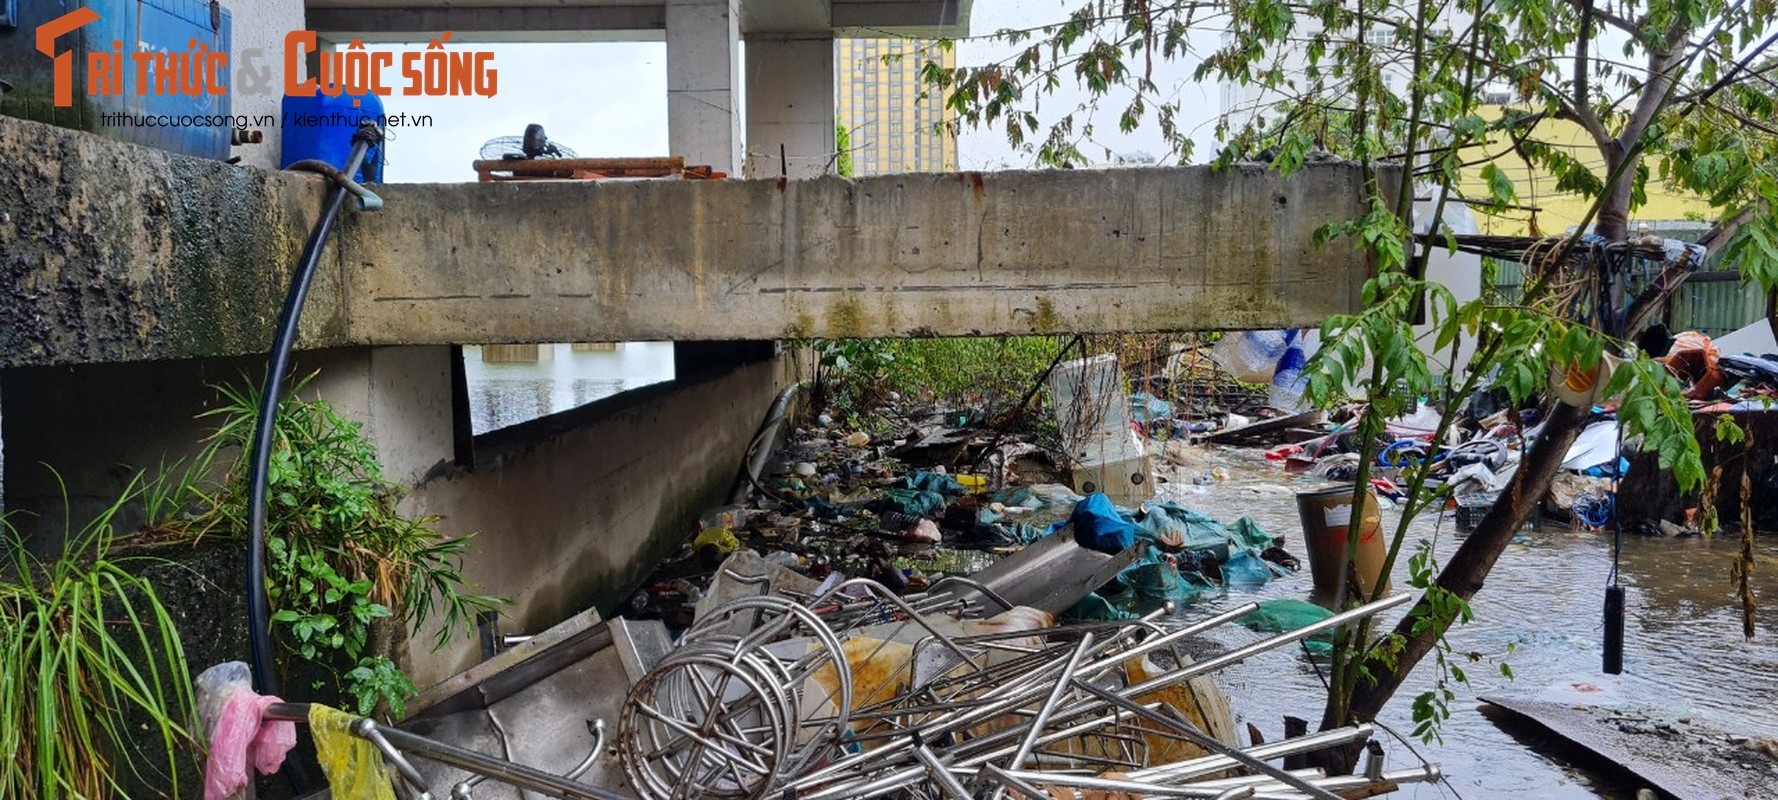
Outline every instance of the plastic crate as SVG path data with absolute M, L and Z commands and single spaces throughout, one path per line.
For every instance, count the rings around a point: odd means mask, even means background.
M 1464 533 L 1473 532 L 1487 514 L 1499 500 L 1501 492 L 1484 492 L 1457 497 L 1454 512 L 1456 531 Z M 1536 530 L 1540 528 L 1541 509 L 1533 509 L 1521 530 Z

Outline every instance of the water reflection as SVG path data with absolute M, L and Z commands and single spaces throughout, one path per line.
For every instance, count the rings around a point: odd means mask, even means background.
M 1626 537 L 1621 560 L 1621 580 L 1629 592 L 1624 675 L 1601 674 L 1603 596 L 1611 566 L 1611 535 L 1548 528 L 1525 534 L 1505 551 L 1473 605 L 1478 619 L 1449 636 L 1456 652 L 1481 654 L 1482 661 L 1463 666 L 1474 685 L 1458 688 L 1442 743 L 1418 747 L 1444 770 L 1464 797 L 1593 798 L 1614 796 L 1582 775 L 1533 752 L 1481 715 L 1475 697 L 1493 693 L 1619 708 L 1667 717 L 1691 717 L 1734 733 L 1765 736 L 1778 729 L 1778 613 L 1765 609 L 1778 601 L 1778 539 L 1762 535 L 1756 546 L 1755 588 L 1761 604 L 1755 641 L 1742 639 L 1739 607 L 1729 580 L 1729 564 L 1740 544 L 1735 538 L 1668 540 Z M 1287 536 L 1287 548 L 1301 555 L 1301 531 L 1291 494 L 1318 486 L 1316 479 L 1286 476 L 1253 451 L 1227 450 L 1207 454 L 1205 468 L 1227 468 L 1231 479 L 1191 495 L 1187 504 L 1229 521 L 1250 513 L 1270 531 Z M 1270 741 L 1281 735 L 1285 713 L 1318 720 L 1325 695 L 1321 678 L 1298 653 L 1274 650 L 1221 674 L 1239 718 L 1259 726 Z M 1253 599 L 1308 596 L 1311 581 L 1306 573 L 1195 605 L 1185 613 L 1202 616 Z M 1385 711 L 1381 721 L 1405 735 L 1412 730 L 1411 697 L 1433 685 L 1429 659 Z M 1414 523 L 1413 536 L 1433 541 L 1442 560 L 1461 544 L 1452 522 L 1429 515 Z M 1259 635 L 1236 629 L 1221 631 L 1217 641 L 1232 647 L 1259 639 Z M 1401 797 L 1441 797 L 1441 788 L 1418 786 L 1401 791 Z M 1517 679 L 1507 680 L 1498 670 L 1499 659 L 1509 664 Z M 1406 585 L 1405 562 L 1395 572 L 1396 586 Z M 1393 746 L 1397 765 L 1406 766 L 1406 752 Z M 1398 517 L 1386 512 L 1391 529 Z
M 481 347 L 464 346 L 464 359 L 474 433 L 479 434 L 569 409 L 625 391 L 673 379 L 673 346 L 671 342 L 628 342 L 609 350 L 581 350 L 567 344 L 539 345 L 546 349 L 535 362 L 484 363 Z

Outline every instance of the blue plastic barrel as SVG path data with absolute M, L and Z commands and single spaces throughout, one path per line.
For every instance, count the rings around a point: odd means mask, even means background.
M 288 96 L 283 98 L 281 167 L 286 168 L 304 159 L 315 159 L 342 168 L 352 151 L 352 138 L 363 118 L 379 122 L 384 113 L 381 98 L 374 94 L 329 96 L 321 91 L 310 97 Z M 355 178 L 361 182 L 382 182 L 384 145 L 378 145 L 370 151 Z

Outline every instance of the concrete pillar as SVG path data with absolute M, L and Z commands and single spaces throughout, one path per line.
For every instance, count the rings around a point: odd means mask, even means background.
M 735 0 L 665 0 L 665 21 L 667 52 L 669 133 L 670 154 L 685 157 L 687 165 L 706 165 L 733 175 L 741 162 L 738 70 L 739 16 Z
M 832 37 L 780 39 L 749 36 L 746 47 L 746 178 L 765 178 L 785 175 L 792 179 L 816 177 L 833 171 L 835 163 L 835 95 L 834 46 Z

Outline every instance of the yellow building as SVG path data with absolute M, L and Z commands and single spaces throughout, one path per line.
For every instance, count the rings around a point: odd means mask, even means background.
M 1557 191 L 1555 176 L 1529 167 L 1523 158 L 1512 152 L 1510 137 L 1497 132 L 1481 152 L 1466 151 L 1464 161 L 1477 163 L 1464 171 L 1462 189 L 1466 197 L 1483 198 L 1490 196 L 1482 173 L 1483 158 L 1488 158 L 1511 180 L 1518 196 L 1517 205 L 1537 210 L 1511 210 L 1490 217 L 1477 210 L 1477 222 L 1483 234 L 1516 236 L 1533 234 L 1531 223 L 1535 220 L 1537 234 L 1561 234 L 1580 224 L 1594 201 L 1575 193 Z M 1713 209 L 1694 193 L 1670 191 L 1658 178 L 1660 161 L 1653 157 L 1643 159 L 1651 175 L 1646 187 L 1647 202 L 1631 212 L 1631 232 L 1643 221 L 1665 235 L 1673 235 L 1671 222 L 1715 218 Z M 1565 152 L 1603 178 L 1606 174 L 1603 158 L 1591 138 L 1580 125 L 1564 120 L 1546 120 L 1537 124 L 1535 140 Z M 1497 120 L 1503 110 L 1498 105 L 1483 110 L 1483 116 Z
M 1555 176 L 1532 168 L 1511 149 L 1511 140 L 1498 132 L 1482 152 L 1465 152 L 1465 161 L 1478 162 L 1463 171 L 1462 189 L 1466 197 L 1485 198 L 1490 194 L 1481 172 L 1487 157 L 1512 181 L 1517 196 L 1516 205 L 1526 207 L 1488 216 L 1478 207 L 1474 216 L 1481 234 L 1513 236 L 1562 234 L 1578 226 L 1591 208 L 1593 200 L 1574 193 L 1557 190 Z M 1662 322 L 1674 331 L 1697 330 L 1715 337 L 1765 317 L 1765 296 L 1754 286 L 1742 283 L 1732 266 L 1712 265 L 1679 287 L 1664 307 Z M 1651 175 L 1645 186 L 1646 202 L 1631 211 L 1630 230 L 1633 236 L 1643 224 L 1656 236 L 1690 240 L 1702 233 L 1719 213 L 1695 193 L 1672 190 L 1658 178 L 1660 161 L 1653 156 L 1643 159 Z M 1536 140 L 1561 149 L 1603 179 L 1606 173 L 1601 153 L 1580 125 L 1562 120 L 1547 120 L 1536 126 Z M 1493 286 L 1506 297 L 1514 297 L 1522 277 L 1516 264 L 1499 264 Z M 1496 119 L 1502 109 L 1494 105 L 1482 113 Z
M 935 131 L 935 124 L 952 121 L 955 115 L 944 107 L 942 92 L 930 91 L 921 81 L 921 69 L 929 59 L 949 68 L 955 66 L 955 53 L 930 41 L 894 39 L 839 39 L 835 61 L 839 123 L 848 133 L 854 175 L 862 176 L 910 172 L 946 171 L 956 169 L 957 141 L 947 125 L 943 131 Z

